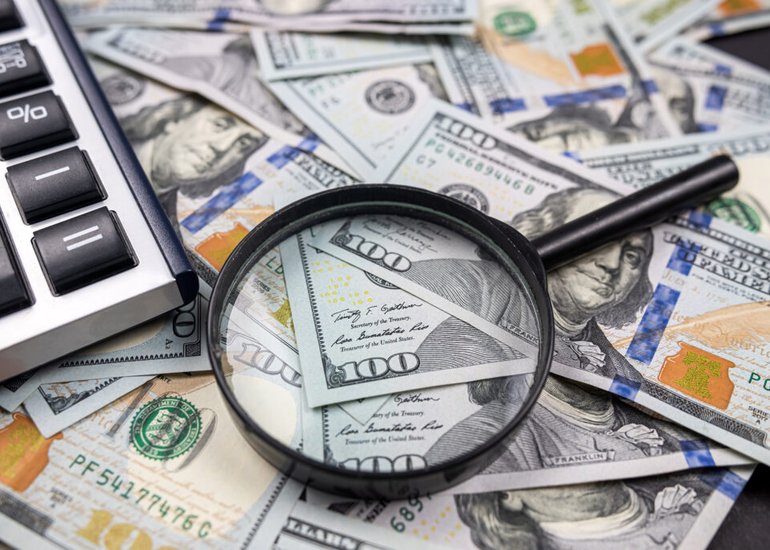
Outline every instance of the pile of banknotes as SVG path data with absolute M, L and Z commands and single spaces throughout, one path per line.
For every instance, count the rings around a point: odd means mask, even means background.
M 251 548 L 605 548 L 704 548 L 717 532 L 758 462 L 770 465 L 770 195 L 765 182 L 770 169 L 770 72 L 703 43 L 711 37 L 770 25 L 770 1 L 664 0 L 179 0 L 60 0 L 109 102 L 201 279 L 201 293 L 192 304 L 0 385 L 0 540 L 18 547 L 151 548 L 187 547 Z M 239 434 L 211 373 L 204 327 L 211 289 L 228 255 L 249 230 L 294 199 L 320 190 L 376 182 L 414 186 L 457 198 L 533 237 L 574 217 L 720 153 L 732 154 L 742 174 L 735 190 L 698 209 L 587 256 L 548 275 L 557 335 L 555 360 L 544 390 L 507 450 L 480 474 L 444 493 L 399 501 L 352 501 L 303 487 L 262 460 Z M 463 422 L 467 434 L 484 407 L 496 407 L 495 397 L 470 402 L 461 373 L 489 368 L 488 354 L 474 361 L 468 341 L 500 337 L 498 321 L 466 308 L 480 288 L 453 287 L 438 300 L 434 285 L 346 252 L 334 238 L 340 224 L 329 224 L 266 257 L 264 275 L 252 290 L 271 306 L 255 313 L 271 361 L 242 364 L 247 375 L 281 387 L 301 416 L 295 436 L 317 460 L 365 462 L 353 437 L 336 438 L 352 422 L 362 429 L 397 406 L 420 415 L 455 418 L 436 438 Z M 303 269 L 303 262 L 328 262 L 344 276 L 350 290 L 378 305 L 410 302 L 425 306 L 403 315 L 431 327 L 455 316 L 460 337 L 440 350 L 448 360 L 428 378 L 401 376 L 384 385 L 327 387 L 319 349 L 337 365 L 359 360 L 360 347 L 322 347 L 339 339 L 356 312 L 303 307 L 335 284 L 324 269 Z M 484 138 L 455 146 L 445 130 L 458 122 Z M 460 244 L 449 241 L 431 253 L 446 263 L 461 257 Z M 376 244 L 382 236 L 354 218 L 348 225 Z M 430 328 L 407 344 L 411 354 L 430 336 Z M 429 461 L 427 446 L 410 445 L 410 451 Z M 375 403 L 346 411 L 340 402 Z M 380 450 L 399 456 L 403 442 Z M 186 444 L 152 445 L 164 438 Z M 404 351 L 390 341 L 388 354 Z

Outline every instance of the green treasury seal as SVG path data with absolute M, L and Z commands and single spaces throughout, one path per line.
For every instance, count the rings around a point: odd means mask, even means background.
M 537 28 L 537 24 L 534 18 L 528 12 L 512 11 L 503 11 L 493 17 L 493 24 L 496 31 L 500 34 L 507 37 L 515 37 L 524 36 L 533 33 Z
M 720 197 L 710 202 L 706 207 L 707 212 L 717 217 L 741 227 L 749 231 L 756 233 L 762 229 L 762 219 L 758 213 L 747 201 L 740 198 L 724 197 Z
M 131 443 L 139 453 L 148 458 L 156 460 L 169 460 L 188 452 L 195 444 L 201 434 L 201 421 L 199 412 L 193 404 L 181 397 L 166 396 L 155 399 L 147 403 L 134 415 L 130 430 L 130 437 Z

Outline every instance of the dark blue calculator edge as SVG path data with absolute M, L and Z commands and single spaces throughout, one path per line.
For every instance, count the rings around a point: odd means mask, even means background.
M 109 145 L 156 240 L 170 270 L 176 280 L 180 295 L 184 304 L 191 302 L 198 293 L 199 283 L 197 274 L 192 267 L 180 242 L 158 200 L 131 146 L 123 133 L 111 107 L 103 93 L 62 13 L 53 0 L 39 0 L 40 5 L 94 114 Z

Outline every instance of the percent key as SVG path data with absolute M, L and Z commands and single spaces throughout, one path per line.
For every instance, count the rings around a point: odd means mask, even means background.
M 60 99 L 53 92 L 44 92 L 34 95 L 21 98 L 0 104 L 0 157 L 5 160 L 41 150 L 49 147 L 77 139 L 77 135 L 71 124 L 69 117 Z

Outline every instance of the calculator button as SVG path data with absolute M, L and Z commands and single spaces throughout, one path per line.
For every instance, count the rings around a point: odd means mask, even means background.
M 105 207 L 98 209 L 43 229 L 34 233 L 33 244 L 55 294 L 63 294 L 118 273 L 137 265 L 116 215 Z
M 76 139 L 77 135 L 71 125 L 67 113 L 58 97 L 49 91 L 5 102 L 0 104 L 0 156 L 3 160 L 40 150 L 55 145 Z
M 16 29 L 22 27 L 22 21 L 15 7 L 13 0 L 0 0 L 0 31 L 4 31 Z
M 82 151 L 75 147 L 9 167 L 7 171 L 7 178 L 22 215 L 27 223 L 34 223 L 65 212 L 103 200 L 105 197 L 86 156 Z
M 0 96 L 7 96 L 50 84 L 50 80 L 35 48 L 25 40 L 8 44 L 0 45 Z
M 14 257 L 10 242 L 1 224 L 0 227 L 0 316 L 29 306 L 31 303 L 21 271 L 17 261 Z

